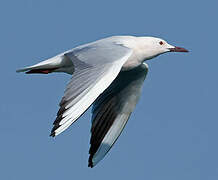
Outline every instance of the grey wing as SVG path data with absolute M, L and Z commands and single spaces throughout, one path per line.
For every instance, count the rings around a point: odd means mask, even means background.
M 94 103 L 92 113 L 92 118 L 91 137 L 90 142 L 91 146 L 89 152 L 90 156 L 89 157 L 89 166 L 92 167 L 94 166 L 105 156 L 117 139 L 122 131 L 129 117 L 134 109 L 139 98 L 140 97 L 142 85 L 146 76 L 148 69 L 146 64 L 142 64 L 142 65 L 132 70 L 120 72 L 120 73 L 110 86 L 100 95 Z
M 74 72 L 71 80 L 67 86 L 63 97 L 60 103 L 60 108 L 57 114 L 57 117 L 53 124 L 54 126 L 51 132 L 51 136 L 55 136 L 61 133 L 66 129 L 82 115 L 102 92 L 109 86 L 119 73 L 122 66 L 131 54 L 132 50 L 123 46 L 114 44 L 113 42 L 99 43 L 94 43 L 84 46 L 77 48 L 62 55 L 73 63 L 73 68 L 72 66 Z

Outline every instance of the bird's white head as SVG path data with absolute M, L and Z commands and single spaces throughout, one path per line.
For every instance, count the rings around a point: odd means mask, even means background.
M 145 61 L 146 60 L 147 60 L 155 57 L 161 54 L 168 52 L 187 52 L 189 51 L 185 49 L 180 47 L 174 46 L 169 44 L 164 40 L 159 38 L 153 37 L 138 37 L 137 39 L 138 43 L 138 47 L 143 55 Z

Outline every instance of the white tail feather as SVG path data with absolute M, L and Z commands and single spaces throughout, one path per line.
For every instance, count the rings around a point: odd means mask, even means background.
M 32 66 L 25 67 L 21 69 L 16 70 L 16 72 L 23 72 L 31 70 L 44 69 L 56 69 L 54 68 L 58 69 L 55 71 L 60 72 L 65 72 L 65 68 L 66 69 L 70 67 L 71 67 L 72 70 L 71 71 L 73 70 L 72 66 L 73 64 L 70 60 L 63 55 L 61 55 L 56 56 L 52 58 L 46 60 L 36 64 Z M 67 70 L 66 72 L 69 73 Z

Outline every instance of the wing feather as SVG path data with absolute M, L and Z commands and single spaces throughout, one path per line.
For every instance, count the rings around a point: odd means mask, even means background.
M 92 122 L 91 133 L 92 133 L 90 141 L 91 146 L 89 152 L 90 156 L 89 157 L 89 166 L 92 167 L 94 166 L 105 156 L 121 133 L 130 115 L 134 109 L 137 102 L 139 98 L 143 82 L 146 76 L 147 72 L 147 66 L 143 64 L 139 67 L 129 71 L 124 72 L 120 72 L 120 73 L 110 86 L 98 97 L 94 103 L 92 113 Z
M 128 48 L 118 45 L 113 42 L 106 42 L 102 41 L 102 42 L 93 43 L 86 46 L 79 47 L 70 52 L 65 53 L 64 56 L 70 59 L 73 63 L 74 73 L 72 76 L 71 80 L 67 86 L 63 97 L 60 103 L 60 108 L 57 114 L 57 117 L 53 124 L 53 128 L 51 132 L 51 136 L 55 136 L 59 134 L 65 130 L 83 114 L 92 104 L 99 95 L 109 86 L 119 73 L 123 65 L 131 54 L 132 50 Z

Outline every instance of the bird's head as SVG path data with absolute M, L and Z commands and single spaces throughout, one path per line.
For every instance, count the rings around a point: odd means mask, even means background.
M 150 59 L 164 53 L 169 52 L 187 52 L 189 51 L 185 49 L 180 47 L 174 46 L 169 44 L 164 40 L 159 38 L 151 37 L 139 37 L 140 46 L 140 50 L 143 51 L 143 55 L 145 59 L 146 60 Z

